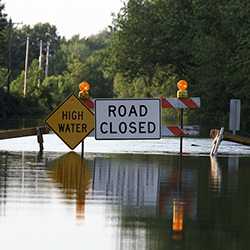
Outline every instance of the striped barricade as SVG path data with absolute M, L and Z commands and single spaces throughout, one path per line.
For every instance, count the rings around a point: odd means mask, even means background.
M 191 109 L 200 108 L 200 97 L 186 98 L 166 98 L 162 97 L 161 100 L 161 104 L 162 108 L 167 108 L 184 109 Z
M 184 126 L 184 128 L 182 129 L 178 126 L 167 126 L 165 127 L 161 127 L 161 137 L 178 137 L 183 136 L 181 137 L 190 136 L 195 136 L 199 134 L 199 127 L 197 126 Z
M 200 108 L 200 97 L 186 98 L 166 98 L 162 97 L 161 100 L 161 107 L 163 108 L 167 108 L 184 109 L 191 109 Z M 91 109 L 93 109 L 95 104 L 94 105 L 94 101 L 91 99 L 86 99 L 85 101 L 84 99 L 84 104 Z
M 184 110 L 182 109 L 193 109 L 200 108 L 200 97 L 184 98 L 167 98 L 161 97 L 161 107 L 164 108 L 171 108 Z M 163 128 L 162 132 L 162 136 L 164 137 L 171 136 L 181 137 L 193 135 L 198 135 L 200 131 L 196 130 L 191 130 L 179 127 L 174 127 L 170 126 L 170 127 Z M 182 115 L 183 117 L 183 112 Z
M 90 109 L 94 109 L 95 105 L 95 102 L 91 99 L 87 99 L 83 100 L 83 103 Z

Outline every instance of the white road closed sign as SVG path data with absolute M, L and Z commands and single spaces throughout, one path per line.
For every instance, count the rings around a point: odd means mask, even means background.
M 128 140 L 135 139 L 161 139 L 161 128 L 160 100 L 158 99 L 95 99 L 95 138 L 98 140 L 124 139 Z

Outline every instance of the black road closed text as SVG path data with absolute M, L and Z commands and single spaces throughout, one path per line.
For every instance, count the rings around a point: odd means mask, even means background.
M 100 130 L 102 134 L 131 134 L 131 135 L 139 133 L 140 134 L 150 134 L 154 133 L 156 129 L 156 125 L 155 123 L 150 121 L 149 122 L 143 121 L 139 122 L 135 122 L 131 121 L 133 122 L 119 122 L 115 128 L 112 122 L 102 122 L 100 125 Z

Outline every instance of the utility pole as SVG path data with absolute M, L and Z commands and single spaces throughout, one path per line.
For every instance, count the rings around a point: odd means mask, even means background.
M 51 43 L 47 42 L 46 57 L 45 72 L 45 77 L 49 76 L 48 75 L 49 60 L 49 52 L 50 44 Z
M 42 69 L 42 50 L 43 42 L 44 41 L 40 40 L 40 47 L 39 60 L 39 69 Z
M 42 54 L 43 42 L 44 41 L 40 40 L 40 46 L 39 61 L 39 70 L 43 69 L 42 68 Z M 38 80 L 38 87 L 40 87 L 41 79 L 41 74 Z
M 27 37 L 26 44 L 26 52 L 25 61 L 25 65 L 24 80 L 24 85 L 23 92 L 23 96 L 26 97 L 27 87 L 27 78 L 28 62 L 29 46 L 29 37 Z
M 8 31 L 8 61 L 7 78 L 7 91 L 8 95 L 10 91 L 10 87 L 11 71 L 11 64 L 12 66 L 11 58 L 12 36 L 12 21 L 10 18 L 9 22 Z

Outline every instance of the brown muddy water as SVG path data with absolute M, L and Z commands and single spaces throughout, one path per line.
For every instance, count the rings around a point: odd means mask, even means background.
M 118 250 L 125 249 L 156 250 L 160 249 L 211 250 L 250 250 L 250 157 L 223 157 L 211 159 L 205 156 L 199 157 L 186 156 L 181 161 L 178 156 L 164 155 L 135 155 L 130 154 L 116 155 L 89 155 L 83 160 L 74 152 L 63 154 L 46 152 L 42 157 L 33 152 L 0 152 L 0 245 L 2 250 L 23 249 L 27 250 L 42 249 L 75 249 L 97 249 Z

